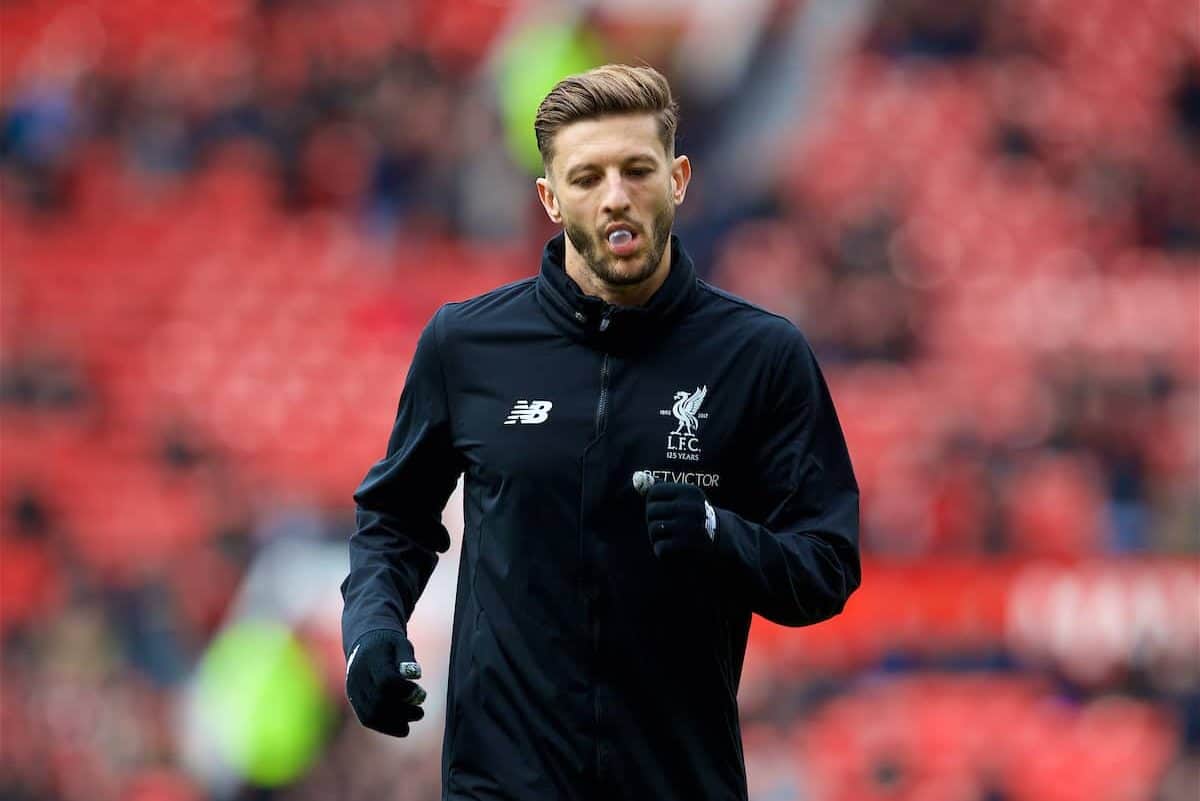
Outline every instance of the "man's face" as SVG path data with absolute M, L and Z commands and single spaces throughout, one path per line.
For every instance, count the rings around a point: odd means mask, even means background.
M 684 156 L 669 161 L 658 135 L 657 120 L 653 114 L 631 114 L 575 122 L 561 129 L 554 138 L 554 156 L 547 179 L 538 179 L 539 193 L 551 219 L 563 225 L 567 237 L 590 271 L 603 283 L 613 287 L 638 284 L 650 277 L 662 261 L 668 244 L 677 205 L 681 202 L 690 172 Z M 630 235 L 611 236 L 622 229 Z

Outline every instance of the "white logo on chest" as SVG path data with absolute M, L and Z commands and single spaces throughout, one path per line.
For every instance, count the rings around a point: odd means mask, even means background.
M 516 401 L 511 411 L 505 421 L 503 425 L 526 424 L 540 424 L 547 420 L 553 405 L 552 401 L 538 400 L 522 400 Z
M 707 412 L 702 414 L 699 410 L 707 394 L 707 386 L 696 387 L 693 392 L 679 391 L 674 394 L 675 401 L 670 410 L 662 409 L 659 413 L 663 416 L 674 416 L 677 422 L 675 430 L 668 434 L 666 458 L 688 461 L 699 461 L 701 453 L 700 443 L 697 435 L 700 420 L 708 418 Z

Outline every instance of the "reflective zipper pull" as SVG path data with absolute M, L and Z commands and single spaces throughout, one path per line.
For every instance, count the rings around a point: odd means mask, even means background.
M 611 307 L 609 307 L 604 310 L 599 326 L 599 330 L 602 332 L 606 331 L 610 323 L 610 319 Z

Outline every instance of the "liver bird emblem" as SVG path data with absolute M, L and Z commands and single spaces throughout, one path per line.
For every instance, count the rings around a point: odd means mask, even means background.
M 678 424 L 673 434 L 678 435 L 695 436 L 695 431 L 698 426 L 697 414 L 707 394 L 707 386 L 697 388 L 694 392 L 679 391 L 674 394 L 675 402 L 672 408 L 672 414 L 677 418 Z

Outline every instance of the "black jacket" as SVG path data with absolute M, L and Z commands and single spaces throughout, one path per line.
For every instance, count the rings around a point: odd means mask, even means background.
M 816 623 L 839 613 L 860 580 L 857 485 L 831 399 L 809 346 L 792 323 L 701 282 L 673 236 L 671 274 L 644 307 L 614 307 L 582 293 L 564 271 L 561 234 L 546 246 L 540 275 L 438 310 L 419 339 L 385 457 L 373 466 L 356 493 L 358 530 L 350 540 L 350 572 L 344 584 L 343 645 L 348 653 L 361 634 L 380 628 L 403 630 L 449 536 L 439 517 L 460 473 L 465 471 L 465 527 L 453 630 L 443 762 L 444 799 L 487 801 L 622 799 L 630 801 L 732 801 L 748 797 L 736 699 L 752 612 L 788 626 Z M 644 501 L 630 481 L 639 469 L 653 470 L 657 479 L 700 484 L 717 513 L 716 561 L 692 570 L 672 570 L 654 557 L 644 523 Z

